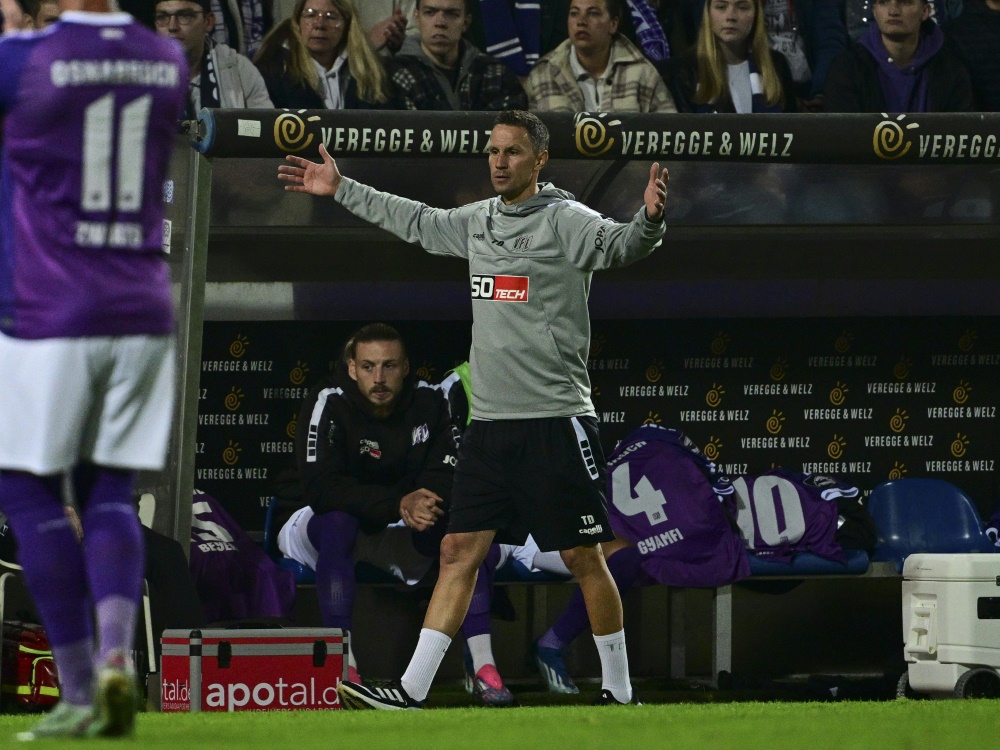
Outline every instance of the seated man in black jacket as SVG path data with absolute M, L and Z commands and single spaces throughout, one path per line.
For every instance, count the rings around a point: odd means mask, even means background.
M 448 405 L 440 390 L 409 378 L 409 365 L 401 335 L 385 323 L 366 324 L 349 339 L 333 375 L 318 385 L 302 407 L 295 453 L 306 507 L 295 513 L 279 532 L 278 543 L 282 553 L 315 569 L 322 625 L 351 631 L 355 590 L 354 563 L 362 559 L 414 585 L 430 571 L 446 529 L 457 443 Z M 507 704 L 512 698 L 497 674 L 491 653 L 476 652 L 481 645 L 489 650 L 489 598 L 496 561 L 481 568 L 472 608 L 463 628 L 478 668 L 473 673 L 479 698 L 488 705 Z M 352 681 L 357 677 L 356 664 L 351 665 Z

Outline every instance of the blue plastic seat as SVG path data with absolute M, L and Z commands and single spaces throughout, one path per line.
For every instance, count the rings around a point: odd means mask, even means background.
M 996 548 L 984 531 L 982 520 L 975 505 L 966 493 L 956 486 L 944 480 L 925 478 L 912 478 L 883 482 L 876 487 L 868 499 L 868 507 L 878 530 L 878 541 L 872 560 L 893 561 L 900 573 L 905 559 L 911 553 L 958 553 L 995 552 Z
M 864 550 L 844 549 L 846 560 L 841 562 L 824 558 L 811 553 L 800 553 L 789 562 L 781 562 L 759 558 L 749 553 L 750 568 L 752 577 L 783 576 L 792 576 L 863 574 L 868 570 L 869 556 Z

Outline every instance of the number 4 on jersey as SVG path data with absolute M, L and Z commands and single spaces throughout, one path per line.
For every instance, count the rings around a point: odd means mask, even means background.
M 625 462 L 616 467 L 612 473 L 612 501 L 614 505 L 623 515 L 632 516 L 645 512 L 649 524 L 653 525 L 665 522 L 668 518 L 665 512 L 666 499 L 661 491 L 654 488 L 646 476 L 642 476 L 635 485 L 634 496 L 631 484 L 629 464 Z

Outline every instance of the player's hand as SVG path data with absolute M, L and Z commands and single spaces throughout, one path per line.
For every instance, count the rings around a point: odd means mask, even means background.
M 319 147 L 319 152 L 322 162 L 316 163 L 295 155 L 287 155 L 286 160 L 290 164 L 283 164 L 278 167 L 278 179 L 288 183 L 284 186 L 286 191 L 307 193 L 318 196 L 334 196 L 342 180 L 342 176 L 337 167 L 335 160 L 331 157 L 322 142 Z
M 660 169 L 659 163 L 655 163 L 650 166 L 649 179 L 644 195 L 644 200 L 647 218 L 651 221 L 658 222 L 662 220 L 667 196 L 667 186 L 669 177 L 667 168 Z
M 405 495 L 400 502 L 400 516 L 406 525 L 416 531 L 424 531 L 432 527 L 440 517 L 444 515 L 443 504 L 443 499 L 434 492 L 421 488 Z

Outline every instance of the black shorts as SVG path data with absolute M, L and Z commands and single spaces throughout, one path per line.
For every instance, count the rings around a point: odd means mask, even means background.
M 450 533 L 496 530 L 500 541 L 521 545 L 530 533 L 542 551 L 563 550 L 613 539 L 605 499 L 605 460 L 600 443 L 596 418 L 572 417 L 487 421 L 474 420 L 464 432 L 459 450 L 452 495 Z

